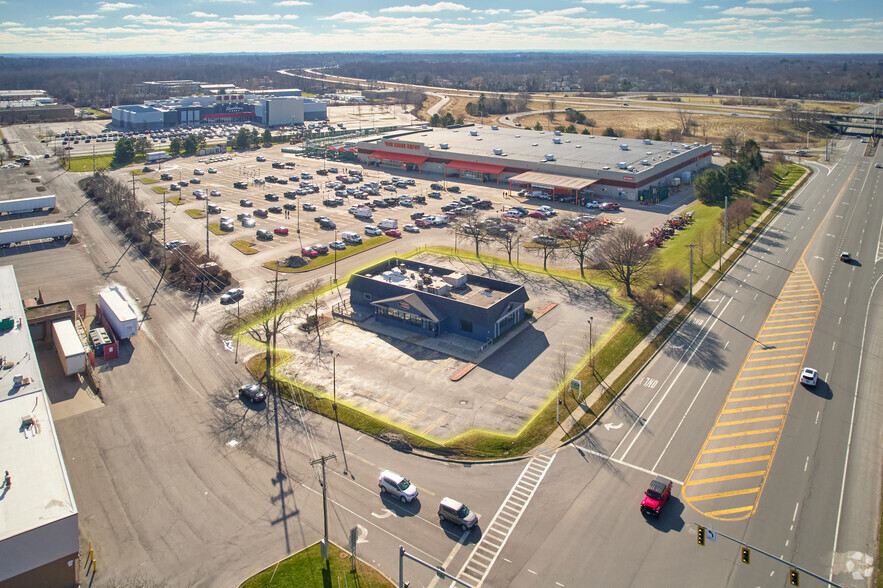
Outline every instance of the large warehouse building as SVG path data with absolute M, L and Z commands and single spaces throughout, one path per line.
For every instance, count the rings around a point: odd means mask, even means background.
M 143 105 L 125 105 L 112 107 L 112 123 L 115 128 L 127 130 L 145 130 L 176 127 L 182 125 L 191 126 L 213 124 L 220 122 L 247 123 L 265 127 L 274 127 L 302 123 L 308 120 L 324 120 L 327 116 L 327 106 L 324 102 L 300 96 L 300 90 L 288 89 L 284 90 L 269 90 L 256 93 L 241 90 L 234 93 L 219 93 L 202 96 L 191 96 L 161 100 L 145 101 Z
M 64 463 L 50 410 L 49 403 L 29 331 L 13 267 L 8 265 L 0 267 L 0 353 L 3 365 L 2 378 L 5 393 L 0 406 L 0 532 L 0 587 L 72 587 L 78 585 L 79 547 L 78 512 Z
M 422 174 L 495 183 L 516 190 L 527 190 L 536 195 L 555 199 L 584 201 L 617 199 L 632 200 L 654 199 L 659 191 L 690 180 L 693 174 L 711 164 L 712 146 L 586 135 L 565 134 L 555 131 L 540 131 L 480 126 L 466 126 L 452 129 L 426 129 L 356 143 L 359 160 L 369 166 L 415 171 Z

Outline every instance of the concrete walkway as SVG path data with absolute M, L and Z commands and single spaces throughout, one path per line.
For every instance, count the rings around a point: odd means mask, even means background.
M 534 452 L 541 452 L 561 447 L 572 440 L 561 441 L 568 430 L 585 415 L 588 410 L 639 357 L 659 334 L 689 302 L 689 295 L 683 297 L 657 325 L 628 355 L 580 404 L 572 414 L 567 416 L 546 440 Z M 771 215 L 774 208 L 790 196 L 793 191 L 803 185 L 803 181 L 796 183 L 759 217 L 737 240 L 723 256 L 723 263 L 734 261 L 744 252 L 743 247 L 747 244 L 749 235 Z M 694 286 L 693 291 L 697 292 L 706 284 L 713 280 L 718 270 L 710 269 Z M 586 430 L 590 429 L 618 399 L 618 396 L 598 415 L 593 423 Z M 643 365 L 632 379 L 636 378 L 643 369 Z M 655 357 L 655 353 L 647 361 L 646 365 Z M 627 389 L 631 381 L 623 389 Z M 656 353 L 663 348 L 660 346 Z

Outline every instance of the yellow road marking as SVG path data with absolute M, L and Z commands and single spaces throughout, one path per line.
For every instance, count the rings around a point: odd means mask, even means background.
M 785 332 L 779 333 L 773 333 L 769 335 L 770 337 L 787 336 L 798 334 L 803 334 L 812 332 L 811 328 L 810 330 L 794 331 Z M 790 326 L 775 327 L 771 327 L 776 329 L 781 328 L 798 328 L 807 325 L 788 325 Z M 770 341 L 766 337 L 762 337 L 764 341 Z
M 751 435 L 758 434 L 763 434 L 780 431 L 778 427 L 776 428 L 771 428 L 754 430 L 735 433 L 731 433 L 711 436 L 709 438 L 710 440 L 714 440 L 726 438 L 732 438 Z
M 791 354 L 793 355 L 780 356 L 768 357 L 753 359 L 748 359 L 747 361 L 755 362 L 756 361 L 769 361 L 779 359 L 787 359 L 797 357 L 803 357 L 803 354 Z M 752 369 L 767 369 L 765 368 L 749 368 Z M 769 366 L 772 367 L 777 367 L 775 366 Z M 799 365 L 798 363 L 794 365 Z
M 502 400 L 497 400 L 496 404 L 503 407 L 518 411 L 529 415 L 533 415 L 535 411 L 529 411 L 517 405 L 512 404 L 506 402 Z
M 760 476 L 764 476 L 767 471 L 763 470 L 752 472 L 728 475 L 711 478 L 707 478 L 696 480 L 692 480 L 685 483 L 685 486 L 690 486 L 723 481 L 727 481 L 749 477 Z
M 797 375 L 797 371 L 793 372 L 781 373 L 771 374 L 751 376 L 739 377 L 736 381 L 750 380 L 755 379 L 765 379 L 782 377 L 791 376 Z M 774 365 L 770 367 L 775 367 Z
M 391 393 L 387 393 L 377 400 L 377 402 L 382 403 L 391 395 Z
M 740 507 L 722 510 L 709 512 L 705 513 L 706 516 L 712 517 L 749 511 L 753 510 L 754 506 L 749 506 L 745 507 Z
M 816 305 L 811 304 L 801 305 L 795 305 L 791 303 L 782 303 L 784 304 L 774 306 L 773 310 L 782 309 L 806 308 L 815 308 Z M 806 310 L 801 312 L 807 312 Z
M 448 415 L 443 415 L 440 417 L 433 423 L 427 428 L 422 431 L 422 434 L 426 435 L 439 425 L 446 417 Z
M 769 446 L 774 444 L 774 441 L 769 441 L 767 442 L 762 442 L 749 444 L 745 444 L 720 448 L 713 449 L 704 451 L 703 455 L 707 454 L 720 453 L 730 451 L 753 448 Z
M 720 412 L 722 414 L 731 414 L 751 411 L 772 409 L 786 407 L 788 406 L 786 402 L 785 404 L 763 405 L 744 407 L 733 409 L 726 409 Z
M 760 486 L 755 488 L 743 489 L 697 496 L 691 496 L 690 501 L 699 501 L 734 496 L 749 494 L 759 492 Z
M 754 386 L 736 387 L 731 389 L 731 391 L 748 390 L 754 389 L 767 388 L 780 387 L 791 383 L 789 382 L 785 382 L 781 383 L 771 384 L 758 385 Z
M 752 396 L 747 397 L 729 398 L 726 403 L 754 400 L 764 399 L 785 396 L 787 396 L 791 393 L 785 392 L 786 393 L 771 394 Z
M 743 371 L 762 370 L 785 367 L 798 366 L 801 364 L 799 363 L 790 363 L 786 364 L 773 364 L 765 366 L 756 367 L 750 368 L 743 368 L 742 372 Z M 767 359 L 772 359 L 771 357 Z
M 768 320 L 767 323 L 775 323 L 795 321 L 808 319 L 813 317 L 811 316 L 802 316 L 802 317 L 787 319 L 780 319 Z M 813 313 L 816 311 L 799 311 L 792 313 L 781 313 L 777 315 L 770 315 L 773 316 L 778 316 L 798 314 Z
M 705 463 L 699 464 L 695 466 L 695 469 L 706 469 L 723 466 L 762 461 L 767 461 L 771 459 L 770 454 L 765 456 L 758 456 L 747 458 L 717 462 Z
M 784 415 L 778 415 L 772 416 L 761 417 L 749 419 L 745 419 L 733 421 L 723 421 L 716 424 L 715 428 L 723 426 L 727 426 L 741 424 L 746 424 L 765 421 L 774 420 L 780 420 L 784 418 Z
M 781 325 L 779 326 L 765 327 L 764 330 L 765 331 L 783 329 L 798 328 L 806 326 L 811 326 L 811 321 L 810 323 L 802 324 Z
M 756 343 L 756 345 L 760 345 L 767 346 L 772 343 L 783 343 L 801 341 L 805 341 L 809 339 L 809 337 L 803 337 L 805 338 L 800 338 L 780 340 L 764 340 L 766 341 Z
M 767 353 L 777 351 L 781 351 L 797 349 L 805 349 L 805 346 L 792 346 L 790 347 L 786 347 L 773 349 L 769 349 L 765 350 L 755 349 L 750 352 L 751 354 L 762 353 Z

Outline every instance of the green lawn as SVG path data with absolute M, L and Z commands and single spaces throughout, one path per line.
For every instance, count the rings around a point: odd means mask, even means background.
M 103 155 L 96 155 L 94 159 L 94 169 L 93 166 L 93 156 L 74 157 L 70 159 L 66 168 L 70 172 L 90 172 L 99 169 L 113 169 L 111 164 L 113 157 L 112 153 Z
M 206 215 L 203 209 L 188 209 L 184 212 L 194 219 L 200 219 L 205 218 Z
M 321 544 L 317 543 L 295 554 L 257 574 L 243 583 L 240 588 L 339 588 L 343 587 L 362 588 L 391 588 L 395 586 L 378 571 L 361 560 L 357 560 L 355 574 L 351 570 L 351 561 L 348 554 L 332 543 L 329 546 L 329 558 L 327 565 L 321 554 Z
M 168 191 L 167 187 L 161 186 L 155 186 L 151 189 L 156 193 L 162 195 L 162 194 L 166 194 Z
M 140 182 L 147 185 L 154 184 L 159 182 L 159 180 L 151 178 L 145 178 L 143 177 L 139 179 Z
M 248 241 L 242 240 L 238 240 L 231 242 L 232 246 L 244 254 L 248 255 L 255 254 L 260 250 L 254 248 L 254 243 Z
M 333 249 L 328 254 L 320 256 L 311 260 L 307 265 L 297 268 L 293 268 L 286 266 L 282 263 L 273 261 L 262 264 L 269 269 L 276 270 L 278 265 L 278 272 L 295 273 L 299 273 L 313 270 L 335 263 L 335 254 Z M 360 245 L 354 246 L 349 246 L 344 250 L 337 250 L 336 259 L 340 261 L 348 257 L 378 246 L 394 240 L 393 237 L 383 235 L 368 239 Z

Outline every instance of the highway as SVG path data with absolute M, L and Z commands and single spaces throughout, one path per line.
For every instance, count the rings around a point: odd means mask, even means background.
M 579 586 L 587 576 L 607 586 L 642 586 L 673 578 L 688 578 L 693 585 L 787 586 L 788 567 L 754 552 L 749 566 L 741 563 L 738 546 L 721 538 L 700 548 L 696 542 L 696 522 L 820 574 L 844 585 L 866 585 L 867 553 L 874 558 L 879 510 L 881 449 L 879 388 L 882 324 L 879 290 L 875 305 L 871 296 L 882 271 L 883 205 L 871 198 L 880 187 L 880 173 L 857 139 L 840 140 L 833 169 L 814 166 L 816 173 L 650 363 L 601 422 L 571 448 L 563 448 L 514 535 L 510 538 L 485 586 Z M 657 473 L 675 481 L 674 498 L 659 521 L 646 522 L 637 508 L 647 484 Z M 804 364 L 818 368 L 821 380 L 814 390 L 797 384 L 797 373 Z M 848 265 L 837 260 L 842 249 L 850 251 L 856 261 Z M 803 575 L 801 586 L 822 585 Z

